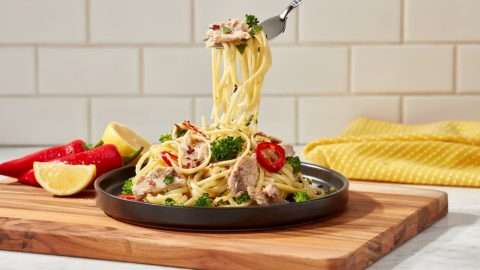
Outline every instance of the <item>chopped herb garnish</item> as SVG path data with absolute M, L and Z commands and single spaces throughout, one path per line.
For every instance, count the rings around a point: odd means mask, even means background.
M 250 32 L 249 32 L 252 37 L 263 30 L 263 28 L 260 24 L 259 26 L 259 20 L 253 15 L 248 15 L 248 13 L 245 17 L 245 21 L 248 26 L 249 26 L 250 30 Z
M 204 193 L 196 202 L 194 206 L 197 207 L 211 207 L 212 205 L 212 201 L 209 197 L 209 195 L 208 193 Z
M 294 198 L 295 202 L 303 202 L 309 200 L 309 197 L 306 192 L 295 192 L 294 194 Z
M 181 129 L 177 127 L 175 134 L 177 138 L 181 137 L 185 135 L 187 131 L 186 129 Z
M 165 205 L 167 205 L 172 206 L 176 204 L 176 201 L 174 199 L 170 198 L 166 198 L 165 201 Z
M 246 43 L 241 43 L 237 45 L 236 46 L 236 47 L 240 53 L 241 54 L 243 54 L 247 45 Z
M 229 27 L 223 26 L 222 27 L 222 33 L 227 34 L 233 33 L 232 32 L 232 31 Z
M 255 122 L 253 121 L 254 119 L 254 115 L 251 115 L 248 119 L 246 123 L 246 125 L 247 127 L 251 125 L 252 122 Z
M 160 142 L 163 143 L 167 141 L 171 141 L 172 139 L 172 137 L 170 133 L 164 133 L 166 134 L 162 134 L 159 139 Z
M 163 179 L 165 180 L 163 180 L 166 185 L 172 184 L 174 181 L 174 176 L 170 175 L 168 175 Z
M 251 15 L 247 14 L 245 16 L 245 20 L 246 24 L 250 27 L 252 27 L 259 24 L 259 22 L 258 17 L 257 19 L 255 15 Z
M 133 187 L 133 178 L 128 178 L 124 183 L 122 187 L 122 193 L 120 194 L 127 195 L 132 195 L 133 193 L 132 189 Z
M 235 137 L 229 136 L 224 138 L 215 140 L 211 145 L 212 157 L 212 161 L 219 161 L 230 160 L 236 158 L 238 154 L 242 149 L 245 140 L 241 137 Z
M 293 168 L 293 172 L 296 174 L 300 172 L 301 166 L 301 162 L 299 158 L 300 157 L 294 156 L 289 156 L 291 157 L 287 157 L 287 161 L 289 165 Z
M 246 202 L 250 200 L 250 196 L 246 193 L 243 193 L 243 194 L 237 197 L 233 198 L 233 199 L 237 204 L 241 204 Z

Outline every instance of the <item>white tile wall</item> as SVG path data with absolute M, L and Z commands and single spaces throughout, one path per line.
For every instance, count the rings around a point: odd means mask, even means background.
M 480 16 L 477 15 L 480 8 L 480 1 L 476 0 L 405 0 L 405 38 L 410 41 L 450 41 L 454 42 L 471 41 L 480 41 Z
M 203 48 L 148 48 L 144 50 L 145 78 L 145 93 L 152 94 L 209 94 L 211 89 L 210 50 Z
M 370 0 L 366 1 L 350 0 L 317 0 L 315 1 L 305 1 L 301 8 L 300 25 L 300 41 L 311 42 L 394 42 L 400 40 L 401 18 L 400 0 Z
M 352 64 L 353 64 L 352 79 L 354 92 L 380 93 L 397 92 L 413 93 L 418 92 L 448 92 L 453 90 L 453 48 L 449 46 L 384 46 L 382 47 L 359 47 L 353 49 Z
M 41 48 L 39 51 L 39 87 L 40 93 L 54 94 L 88 94 L 92 95 L 103 94 L 122 94 L 129 93 L 134 94 L 139 92 L 139 53 L 138 49 L 132 48 Z
M 177 0 L 173 1 L 167 0 L 93 0 L 90 5 L 91 9 L 91 40 L 95 43 L 155 43 L 161 42 L 170 43 L 186 43 L 190 41 L 191 34 L 190 9 L 191 0 Z
M 87 138 L 87 102 L 85 98 L 0 98 L 0 123 L 1 127 L 0 138 L 0 144 L 12 145 L 53 144 L 61 142 L 66 142 L 75 138 Z
M 290 143 L 296 143 L 296 125 L 295 98 L 291 97 L 273 97 L 267 96 L 262 99 L 261 104 L 261 109 L 259 113 L 259 129 L 269 134 L 271 134 L 280 138 L 285 142 Z M 202 116 L 207 120 L 209 120 L 211 109 L 211 105 L 212 103 L 210 98 L 197 98 L 195 101 L 195 121 L 201 124 Z
M 280 13 L 283 8 L 286 7 L 290 0 L 247 0 L 237 1 L 215 0 L 194 0 L 195 17 L 194 26 L 195 40 L 201 44 L 208 26 L 212 23 L 224 20 L 228 18 L 236 18 L 243 19 L 246 14 L 255 14 L 261 21 Z M 296 35 L 296 15 L 292 14 L 287 25 L 286 34 L 274 41 L 276 43 L 293 43 Z
M 114 120 L 124 122 L 154 141 L 159 134 L 168 130 L 174 122 L 209 114 L 211 85 L 209 50 L 203 48 L 202 39 L 209 23 L 231 17 L 243 17 L 247 12 L 265 18 L 279 13 L 290 0 L 250 0 L 236 1 L 214 0 L 0 0 L 0 128 L 0 145 L 39 145 L 64 142 L 76 137 L 85 137 L 93 141 L 99 137 L 108 122 Z M 364 116 L 393 121 L 416 123 L 449 119 L 480 120 L 480 0 L 316 0 L 303 2 L 300 10 L 292 12 L 285 35 L 272 43 L 273 66 L 266 79 L 259 127 L 290 142 L 301 144 L 318 137 L 336 135 L 354 118 Z
M 44 0 L 40 1 L 24 0 L 0 0 L 0 42 L 5 43 L 15 43 L 30 42 L 35 43 L 39 42 L 56 43 L 73 43 L 85 41 L 86 35 L 85 0 Z
M 327 136 L 335 136 L 339 135 L 349 122 L 358 117 L 370 117 L 376 119 L 388 121 L 398 121 L 400 117 L 399 114 L 399 97 L 383 97 L 372 96 L 368 97 L 300 97 L 298 106 L 299 110 L 299 143 L 306 143 L 314 139 Z
M 4 48 L 0 48 L 0 94 L 33 94 L 35 90 L 34 52 L 34 48 L 11 48 L 8 47 Z
M 409 97 L 405 98 L 404 111 L 405 112 L 404 119 L 406 123 L 422 123 L 451 120 L 474 120 L 478 121 L 480 117 L 479 111 L 480 105 L 480 96 L 458 96 L 454 97 L 450 96 L 419 96 L 415 97 Z
M 306 94 L 337 93 L 347 91 L 348 85 L 348 51 L 346 48 L 320 47 L 306 47 L 292 48 L 289 47 L 285 48 L 273 48 L 272 52 L 273 58 L 273 62 L 272 67 L 265 81 L 265 92 L 271 94 Z
M 460 46 L 458 49 L 458 75 L 457 86 L 459 92 L 473 92 L 480 93 L 480 45 L 470 45 L 468 46 Z
M 138 98 L 127 97 L 123 98 L 93 98 L 91 105 L 92 127 L 92 133 L 91 135 L 92 141 L 98 140 L 103 133 L 105 126 L 112 121 L 117 121 L 123 123 L 137 131 L 146 138 L 152 141 L 158 141 L 159 135 L 171 130 L 173 124 L 187 119 L 191 119 L 193 115 L 191 108 L 192 104 L 190 98 L 155 98 L 151 97 L 145 98 Z

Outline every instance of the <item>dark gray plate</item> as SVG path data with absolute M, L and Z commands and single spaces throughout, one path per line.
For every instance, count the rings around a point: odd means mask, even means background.
M 346 178 L 335 171 L 311 164 L 302 163 L 301 173 L 316 183 L 325 187 L 335 186 L 336 191 L 324 197 L 300 203 L 289 203 L 266 206 L 257 206 L 233 208 L 203 208 L 168 206 L 156 205 L 142 202 L 123 199 L 116 196 L 120 193 L 123 182 L 134 175 L 134 167 L 130 166 L 121 168 L 104 175 L 95 181 L 96 199 L 97 205 L 108 215 L 114 218 L 125 222 L 143 226 L 179 230 L 220 231 L 263 230 L 309 222 L 342 211 L 346 206 L 348 199 L 348 182 Z

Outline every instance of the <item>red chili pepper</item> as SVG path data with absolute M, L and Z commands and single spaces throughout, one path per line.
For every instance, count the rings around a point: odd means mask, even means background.
M 135 196 L 133 195 L 125 194 L 121 194 L 117 196 L 121 198 L 123 199 L 130 200 L 136 200 Z
M 115 146 L 111 144 L 106 144 L 99 147 L 83 152 L 72 155 L 67 156 L 54 160 L 68 164 L 75 165 L 96 165 L 96 178 L 107 172 L 120 167 L 123 165 L 123 160 L 120 154 Z M 26 184 L 35 186 L 39 186 L 35 177 L 33 169 L 18 178 L 19 182 Z
M 273 173 L 279 171 L 284 165 L 286 161 L 285 155 L 285 151 L 279 144 L 267 142 L 262 142 L 257 145 L 256 150 L 256 157 L 259 164 L 268 171 Z
M 17 178 L 33 168 L 33 162 L 37 161 L 42 162 L 49 161 L 73 154 L 74 154 L 86 151 L 88 149 L 85 142 L 81 140 L 76 140 L 64 145 L 60 145 L 44 149 L 25 156 L 17 159 L 5 162 L 0 164 L 0 175 L 3 175 L 12 177 Z
M 172 164 L 170 160 L 177 160 L 178 158 L 177 156 L 167 151 L 162 151 L 161 153 L 161 157 L 164 162 L 169 166 L 172 166 Z

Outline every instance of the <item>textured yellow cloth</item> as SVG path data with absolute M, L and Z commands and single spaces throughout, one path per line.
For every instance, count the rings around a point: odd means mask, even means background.
M 334 169 L 353 179 L 404 183 L 480 187 L 480 122 L 452 121 L 435 123 L 423 125 L 409 125 L 397 124 L 361 118 L 353 122 L 340 137 L 320 139 L 310 143 L 305 147 L 304 152 L 306 159 L 314 163 Z

